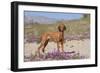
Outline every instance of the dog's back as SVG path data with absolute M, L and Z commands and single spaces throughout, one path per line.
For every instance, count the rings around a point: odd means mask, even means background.
M 42 41 L 48 40 L 56 42 L 59 41 L 60 33 L 58 32 L 47 32 L 43 34 L 42 33 L 41 40 Z

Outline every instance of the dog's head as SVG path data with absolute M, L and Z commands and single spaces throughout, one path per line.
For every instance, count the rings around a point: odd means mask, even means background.
M 58 30 L 62 32 L 66 30 L 66 27 L 63 23 L 58 26 Z

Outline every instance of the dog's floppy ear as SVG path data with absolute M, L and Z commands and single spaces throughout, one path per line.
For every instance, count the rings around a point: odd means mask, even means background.
M 64 30 L 66 30 L 66 26 L 64 26 Z
M 61 31 L 60 26 L 59 24 L 58 29 L 60 31 Z

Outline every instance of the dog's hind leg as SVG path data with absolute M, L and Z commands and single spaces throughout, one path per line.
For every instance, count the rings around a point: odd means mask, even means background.
M 46 40 L 43 46 L 42 50 L 43 54 L 45 52 L 45 48 L 47 45 L 49 40 L 50 39 Z
M 45 40 L 47 41 L 42 41 L 39 47 L 38 46 L 38 50 L 39 54 L 44 53 L 46 45 L 47 45 L 49 40 Z

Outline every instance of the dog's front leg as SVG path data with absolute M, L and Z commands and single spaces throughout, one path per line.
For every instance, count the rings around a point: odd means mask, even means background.
M 61 43 L 57 42 L 57 47 L 59 53 L 60 51 L 60 44 Z
M 64 48 L 63 41 L 61 43 L 61 52 L 64 52 Z

